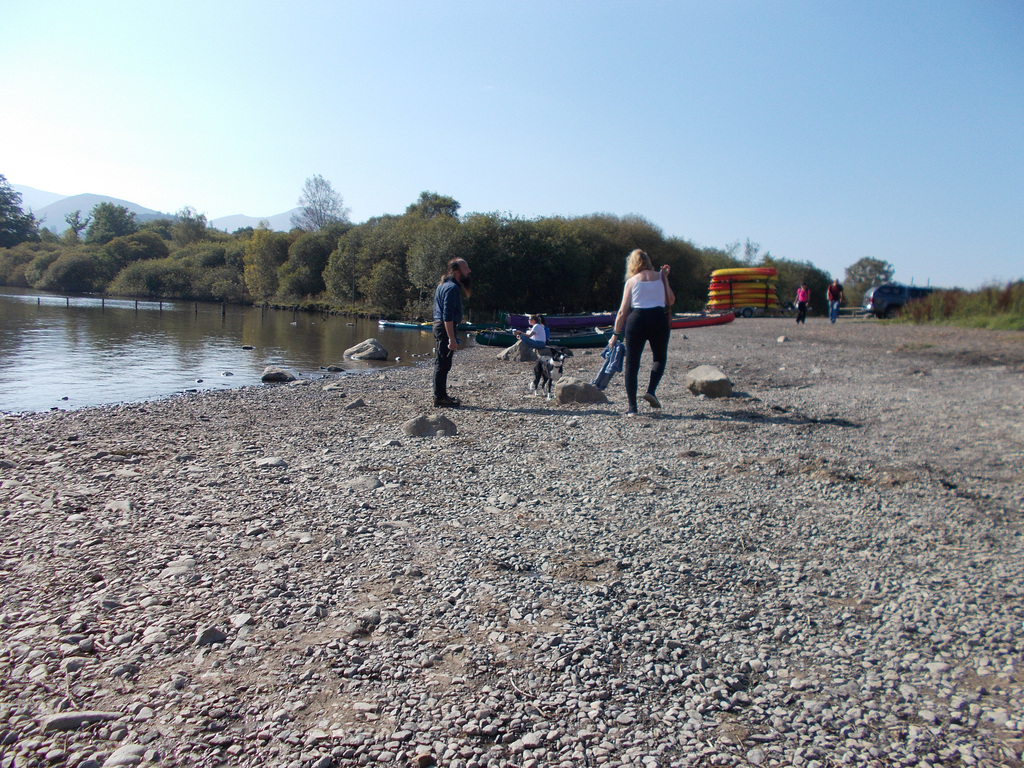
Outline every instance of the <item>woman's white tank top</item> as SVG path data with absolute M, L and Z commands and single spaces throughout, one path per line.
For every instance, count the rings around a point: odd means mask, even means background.
M 646 281 L 635 280 L 631 290 L 631 307 L 639 309 L 658 307 L 665 307 L 665 291 L 663 282 L 660 280 Z

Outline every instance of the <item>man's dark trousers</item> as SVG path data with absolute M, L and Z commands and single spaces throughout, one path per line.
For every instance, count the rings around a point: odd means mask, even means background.
M 444 323 L 435 322 L 432 326 L 436 344 L 433 379 L 433 395 L 435 399 L 447 397 L 447 378 L 452 365 L 453 351 L 449 349 L 449 340 Z

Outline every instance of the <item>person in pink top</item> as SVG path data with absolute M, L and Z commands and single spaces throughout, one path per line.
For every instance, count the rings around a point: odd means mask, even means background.
M 797 324 L 806 323 L 807 306 L 810 299 L 810 292 L 806 283 L 802 283 L 796 293 L 796 300 L 798 312 L 796 319 Z

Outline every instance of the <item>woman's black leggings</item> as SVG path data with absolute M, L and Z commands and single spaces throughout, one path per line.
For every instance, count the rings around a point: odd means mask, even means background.
M 670 323 L 664 307 L 656 307 L 641 309 L 632 309 L 626 320 L 624 341 L 626 349 L 624 368 L 624 376 L 629 408 L 636 411 L 637 399 L 638 376 L 641 355 L 645 344 L 649 341 L 653 357 L 648 388 L 648 392 L 654 394 L 665 370 L 670 332 Z

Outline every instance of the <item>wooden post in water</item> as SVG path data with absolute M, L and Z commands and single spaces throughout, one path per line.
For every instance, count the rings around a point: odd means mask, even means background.
M 161 299 L 159 302 L 159 311 L 162 312 L 162 305 L 163 303 Z
M 198 312 L 198 302 L 195 302 L 195 309 L 194 314 L 197 318 Z
M 69 309 L 70 303 L 70 298 L 68 297 L 66 297 L 66 307 L 68 307 Z

